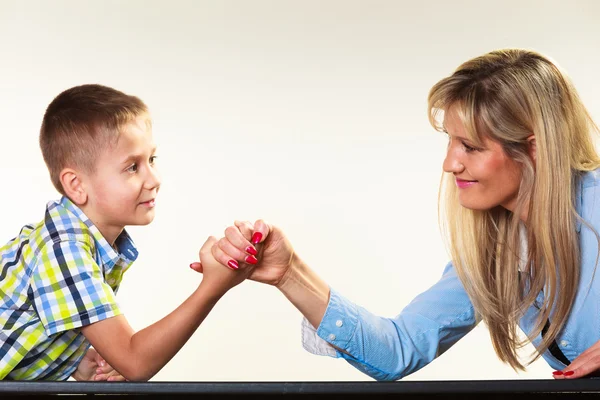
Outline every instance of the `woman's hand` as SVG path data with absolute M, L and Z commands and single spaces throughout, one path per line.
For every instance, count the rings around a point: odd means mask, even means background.
M 286 297 L 307 319 L 316 329 L 321 322 L 329 301 L 330 291 L 329 286 L 296 255 L 290 243 L 281 230 L 259 219 L 254 225 L 248 222 L 235 221 L 234 226 L 228 227 L 225 231 L 225 236 L 212 246 L 212 255 L 221 265 L 228 265 L 231 269 L 232 262 L 239 265 L 239 269 L 249 270 L 248 279 L 267 284 L 277 287 Z M 201 259 L 202 263 L 191 263 L 191 268 L 206 275 L 206 267 Z M 243 271 L 233 271 L 238 274 Z
M 291 267 L 295 254 L 291 244 L 280 229 L 261 220 L 257 220 L 253 226 L 250 222 L 235 221 L 234 225 L 229 227 L 225 231 L 225 236 L 219 240 L 212 248 L 212 254 L 217 261 L 223 265 L 228 265 L 231 269 L 234 264 L 241 269 L 253 265 L 253 269 L 250 273 L 248 279 L 278 287 L 284 282 Z M 189 266 L 198 272 L 205 273 L 204 261 L 200 263 L 193 263 Z
M 211 235 L 203 245 L 199 253 L 200 263 L 194 263 L 189 266 L 203 273 L 202 285 L 218 296 L 225 294 L 228 290 L 236 286 L 247 278 L 253 271 L 254 267 L 250 264 L 244 264 L 235 260 L 230 257 L 217 259 L 213 255 L 214 249 L 217 245 L 217 239 Z M 224 259 L 224 263 L 219 261 Z
M 125 381 L 126 379 L 107 363 L 94 348 L 90 348 L 86 353 L 84 357 L 79 364 L 72 376 L 76 381 Z
M 553 377 L 556 379 L 575 379 L 585 377 L 591 375 L 597 376 L 600 375 L 600 341 L 598 341 L 579 356 L 568 366 L 562 370 L 553 372 Z

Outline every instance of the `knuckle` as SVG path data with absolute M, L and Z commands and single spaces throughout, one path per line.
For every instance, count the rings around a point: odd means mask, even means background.
M 234 226 L 230 226 L 225 229 L 225 235 L 228 236 L 233 236 L 237 230 Z

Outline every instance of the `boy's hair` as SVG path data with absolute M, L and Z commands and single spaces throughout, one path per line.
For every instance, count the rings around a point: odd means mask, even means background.
M 53 185 L 61 194 L 65 194 L 64 190 L 60 181 L 60 172 L 66 167 L 83 169 L 87 173 L 93 173 L 95 169 L 95 162 L 98 155 L 110 142 L 118 139 L 120 131 L 123 126 L 141 116 L 147 116 L 147 123 L 150 123 L 147 107 L 142 100 L 112 88 L 96 84 L 87 84 L 68 89 L 59 94 L 49 105 L 46 110 L 41 127 L 39 141 L 44 160 L 48 168 Z

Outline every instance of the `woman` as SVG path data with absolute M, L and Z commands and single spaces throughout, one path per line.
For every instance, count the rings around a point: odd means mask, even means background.
M 253 224 L 237 221 L 212 248 L 213 257 L 225 266 L 232 259 L 242 262 L 255 251 L 251 244 L 263 242 L 250 279 L 276 286 L 305 316 L 304 347 L 315 353 L 340 357 L 377 380 L 396 380 L 421 368 L 448 349 L 482 320 L 487 324 L 495 351 L 501 360 L 518 370 L 541 355 L 555 369 L 554 378 L 579 378 L 600 369 L 600 274 L 595 274 L 599 255 L 600 213 L 594 210 L 600 206 L 600 158 L 595 150 L 592 135 L 597 129 L 566 75 L 548 59 L 535 52 L 517 49 L 505 49 L 491 52 L 463 63 L 453 74 L 434 85 L 428 96 L 429 120 L 437 130 L 445 132 L 449 139 L 440 194 L 440 218 L 452 257 L 439 282 L 413 300 L 398 316 L 391 318 L 378 317 L 355 305 L 333 290 L 302 262 L 281 230 L 260 220 Z M 520 360 L 516 351 L 530 341 L 537 350 L 531 360 Z M 520 340 L 517 328 L 526 333 L 526 339 Z

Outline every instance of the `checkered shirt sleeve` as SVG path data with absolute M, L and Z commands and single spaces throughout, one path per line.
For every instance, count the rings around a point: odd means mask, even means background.
M 88 243 L 76 241 L 61 241 L 54 243 L 49 243 L 39 254 L 33 266 L 30 297 L 48 336 L 64 331 L 88 325 L 101 320 L 121 314 L 113 290 L 104 280 L 102 268 L 93 257 L 94 252 Z

